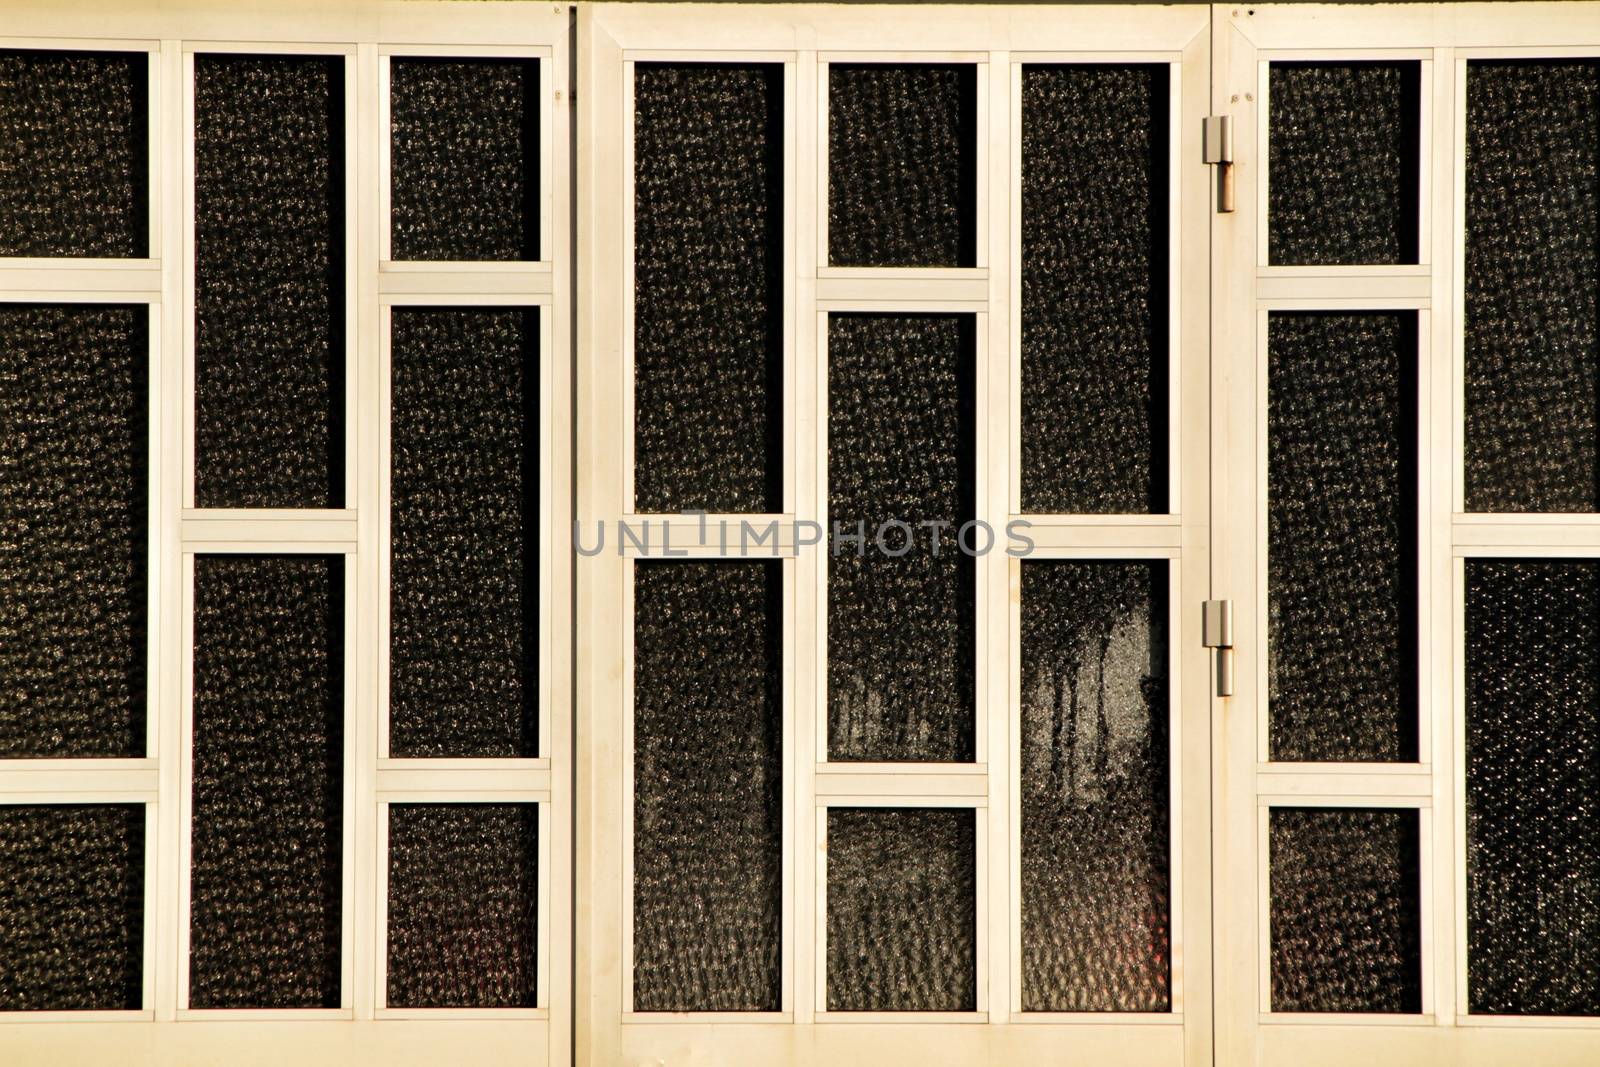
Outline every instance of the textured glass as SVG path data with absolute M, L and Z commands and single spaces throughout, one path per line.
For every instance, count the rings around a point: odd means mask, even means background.
M 146 747 L 146 662 L 148 478 L 148 310 L 144 307 L 0 305 L 0 757 L 143 757 Z
M 148 52 L 0 51 L 0 256 L 128 258 L 148 255 L 149 164 L 148 159 Z
M 216 55 L 194 56 L 195 490 L 198 507 L 343 507 L 345 331 L 344 98 L 343 57 Z
M 1417 344 L 1414 312 L 1396 313 L 1272 313 L 1269 322 L 1269 735 L 1271 759 L 1288 761 L 1412 761 L 1417 758 L 1416 387 Z
M 344 567 L 342 557 L 201 555 L 195 559 L 194 594 L 192 849 L 190 944 L 190 1006 L 198 1008 L 328 1008 L 340 1006 L 342 804 L 344 749 Z
M 145 862 L 145 811 L 143 805 L 0 805 L 0 1012 L 48 1010 L 135 1010 L 142 1007 Z
M 874 266 L 970 267 L 975 265 L 976 221 L 976 66 L 972 64 L 832 64 L 828 66 L 828 258 L 832 266 Z
M 1270 817 L 1271 1007 L 1276 1012 L 1418 1013 L 1421 1009 L 1419 837 L 1417 812 L 1411 810 L 1275 808 Z
M 976 859 L 974 810 L 966 808 L 831 808 L 827 814 L 827 1010 L 832 1011 L 976 1011 Z
M 538 311 L 528 308 L 394 308 L 391 333 L 390 755 L 448 757 L 537 756 L 539 726 L 538 642 L 539 628 L 539 394 Z
M 1465 506 L 1471 512 L 1596 512 L 1600 505 L 1600 248 L 1600 61 L 1493 62 L 1472 60 L 1467 65 L 1466 251 L 1465 256 Z
M 832 315 L 828 343 L 828 514 L 834 530 L 828 568 L 828 758 L 835 760 L 971 761 L 973 757 L 975 619 L 973 558 L 956 547 L 962 526 L 974 517 L 974 333 L 971 317 L 946 315 Z M 982 531 L 969 530 L 968 546 L 983 548 Z
M 387 1006 L 417 1008 L 530 1008 L 536 1005 L 536 954 L 538 907 L 538 807 L 534 804 L 473 804 L 402 804 L 389 807 L 387 909 Z
M 1468 999 L 1471 1013 L 1600 1016 L 1600 562 L 1593 560 L 1466 560 L 1466 754 Z
M 783 78 L 781 65 L 673 64 L 639 63 L 635 65 L 634 277 L 635 511 L 672 514 L 683 510 L 774 513 L 781 509 L 783 338 Z
M 1269 261 L 1273 264 L 1393 264 L 1417 262 L 1420 134 L 1419 62 L 1272 62 L 1270 68 L 1268 221 Z
M 1139 513 L 1167 511 L 1169 390 L 1168 211 L 1170 157 L 1168 68 L 1163 65 L 1024 66 L 1022 77 L 1022 166 L 1021 501 L 1029 513 Z
M 634 1011 L 775 1011 L 781 1007 L 782 887 L 782 564 L 777 562 L 640 562 L 634 565 L 634 840 Z
M 539 259 L 539 62 L 529 59 L 432 59 L 396 57 L 390 60 L 391 118 L 391 255 L 395 260 L 446 260 L 491 261 Z
M 1168 580 L 1166 562 L 1024 561 L 1021 620 L 1022 1004 L 1026 1011 L 1167 1011 L 1171 998 L 1169 805 Z

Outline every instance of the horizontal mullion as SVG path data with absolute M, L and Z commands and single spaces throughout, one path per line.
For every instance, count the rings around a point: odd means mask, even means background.
M 1433 776 L 1429 767 L 1415 764 L 1398 764 L 1383 766 L 1352 764 L 1307 764 L 1298 766 L 1279 763 L 1262 763 L 1257 765 L 1257 793 L 1264 797 L 1334 797 L 1357 798 L 1386 797 L 1404 801 L 1431 798 L 1433 791 Z
M 844 277 L 819 276 L 815 283 L 816 298 L 821 303 L 840 301 L 857 301 L 897 303 L 903 301 L 946 301 L 962 303 L 984 303 L 989 298 L 989 282 L 986 276 L 951 277 L 947 276 L 908 276 L 904 271 L 880 275 L 863 275 Z
M 1145 517 L 1012 515 L 1007 521 L 1006 546 L 1020 546 L 1022 537 L 1032 542 L 1036 550 L 1111 549 L 1152 549 L 1175 550 L 1182 546 L 1184 533 L 1180 516 L 1155 516 Z
M 195 542 L 211 543 L 244 542 L 255 544 L 278 543 L 293 544 L 307 542 L 320 545 L 330 543 L 355 543 L 358 535 L 357 513 L 352 509 L 303 510 L 283 509 L 185 509 L 180 516 L 180 537 L 186 547 Z
M 1564 549 L 1583 548 L 1600 549 L 1600 515 L 1516 515 L 1458 514 L 1452 518 L 1452 543 L 1457 548 L 1502 547 Z
M 1256 299 L 1264 301 L 1297 300 L 1352 300 L 1372 303 L 1376 306 L 1393 306 L 1397 300 L 1428 302 L 1431 298 L 1432 279 L 1427 275 L 1401 275 L 1350 276 L 1328 275 L 1300 276 L 1257 276 Z
M 944 802 L 954 802 L 958 806 L 982 806 L 988 796 L 988 774 L 986 764 L 954 765 L 947 764 L 826 763 L 815 766 L 814 792 L 817 799 L 838 806 L 850 803 L 878 804 L 887 801 L 903 802 L 909 806 L 924 804 L 943 806 Z
M 845 297 L 819 298 L 816 302 L 818 311 L 824 313 L 903 314 L 976 314 L 986 312 L 989 307 L 987 300 L 917 297 L 896 298 L 885 295 L 873 298 Z
M 159 782 L 157 762 L 153 759 L 106 759 L 73 758 L 69 759 L 0 759 L 0 803 L 147 803 L 156 801 Z
M 535 802 L 548 800 L 551 790 L 551 769 L 549 759 L 411 759 L 387 758 L 378 761 L 376 791 L 387 800 L 413 799 L 424 800 L 440 797 L 463 800 L 478 797 Z
M 518 295 L 532 297 L 551 294 L 554 290 L 554 275 L 548 264 L 525 264 L 507 265 L 512 269 L 490 269 L 493 264 L 480 264 L 386 263 L 381 266 L 378 276 L 379 296 L 436 295 Z
M 0 291 L 9 300 L 42 300 L 80 302 L 113 298 L 130 298 L 140 301 L 158 301 L 162 291 L 163 272 L 160 260 L 140 260 L 0 259 Z
M 549 1021 L 549 1008 L 392 1008 L 376 1008 L 373 1016 L 377 1019 L 431 1021 L 470 1020 L 486 1021 L 491 1020 L 535 1022 Z
M 852 1012 L 818 1010 L 814 1017 L 816 1024 L 987 1024 L 989 1020 L 989 1013 L 985 1011 L 964 1012 L 960 1011 L 917 1011 L 895 1012 L 872 1011 Z

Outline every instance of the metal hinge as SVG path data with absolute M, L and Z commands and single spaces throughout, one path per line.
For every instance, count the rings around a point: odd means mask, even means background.
M 1233 646 L 1232 601 L 1225 600 L 1208 600 L 1203 603 L 1202 630 L 1202 642 L 1205 647 L 1217 649 L 1216 664 L 1217 697 L 1228 697 L 1233 695 Z
M 1231 116 L 1209 116 L 1204 119 L 1204 162 L 1218 167 L 1217 211 L 1231 214 L 1235 209 L 1235 199 L 1233 169 L 1233 141 Z

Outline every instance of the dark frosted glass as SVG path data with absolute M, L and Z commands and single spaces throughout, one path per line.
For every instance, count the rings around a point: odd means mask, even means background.
M 536 951 L 538 911 L 538 807 L 534 804 L 397 804 L 388 809 L 387 1006 L 417 1008 L 530 1008 L 536 1005 Z
M 1479 61 L 1466 65 L 1467 123 L 1465 297 L 1465 504 L 1471 512 L 1594 512 L 1600 510 L 1600 313 L 1596 305 L 1600 276 L 1600 61 Z
M 1270 68 L 1268 221 L 1269 259 L 1272 264 L 1397 264 L 1418 262 L 1420 64 L 1416 61 L 1389 62 L 1272 62 Z
M 835 760 L 971 761 L 973 757 L 975 619 L 973 558 L 957 549 L 958 531 L 974 514 L 974 332 L 971 317 L 955 315 L 832 315 L 829 322 L 828 514 L 835 533 L 828 565 L 828 758 Z M 874 542 L 882 523 L 908 524 L 883 530 L 884 552 Z M 853 536 L 864 529 L 865 544 L 850 544 L 837 535 Z M 968 544 L 982 548 L 982 532 L 968 531 Z M 924 522 L 947 523 L 942 530 L 921 527 Z
M 1468 1001 L 1473 1014 L 1600 1016 L 1600 562 L 1593 560 L 1466 560 L 1466 753 Z
M 976 66 L 972 64 L 832 64 L 828 68 L 828 258 L 832 266 L 869 266 L 970 267 L 976 264 Z
M 833 808 L 827 812 L 827 1011 L 976 1011 L 976 876 L 975 817 L 971 808 L 896 809 L 892 808 Z
M 634 1011 L 769 1011 L 781 1008 L 782 890 L 782 568 L 780 562 L 640 562 L 634 565 Z
M 1171 999 L 1169 802 L 1168 579 L 1166 562 L 1052 560 L 1023 562 L 1021 624 L 1022 1005 L 1025 1011 L 1167 1011 Z
M 195 494 L 199 507 L 329 508 L 343 506 L 345 369 L 344 58 L 198 54 L 194 59 Z
M 0 805 L 0 1012 L 50 1010 L 136 1010 L 142 1007 L 145 863 L 145 813 L 143 805 Z
M 144 307 L 0 305 L 0 757 L 143 757 L 146 749 L 147 532 L 148 526 L 148 310 Z
M 634 278 L 635 510 L 644 514 L 685 511 L 776 513 L 781 508 L 783 341 L 783 73 L 777 64 L 640 64 L 635 64 Z
M 192 850 L 190 945 L 190 1006 L 198 1008 L 322 1008 L 339 1007 L 344 738 L 344 567 L 342 557 L 201 555 L 195 558 L 194 595 Z
M 1093 64 L 1080 66 L 1024 66 L 1022 78 L 1022 359 L 1021 500 L 1024 513 L 1138 513 L 1167 511 L 1169 394 L 1168 209 L 1170 152 L 1168 71 L 1166 66 Z
M 539 518 L 539 366 L 537 310 L 514 308 L 395 308 L 392 317 L 391 400 L 390 751 L 393 756 L 446 757 L 538 756 Z
M 1271 1007 L 1276 1012 L 1420 1013 L 1421 1009 L 1419 818 L 1414 810 L 1275 808 L 1270 814 Z
M 529 59 L 446 59 L 397 57 L 390 60 L 391 108 L 391 257 L 397 260 L 537 260 L 539 256 L 540 79 L 538 61 Z
M 129 258 L 147 256 L 149 216 L 148 52 L 99 53 L 84 51 L 0 50 L 0 256 Z
M 1417 759 L 1416 386 L 1417 341 L 1414 312 L 1395 313 L 1272 313 L 1269 322 L 1269 682 L 1271 759 L 1287 761 L 1411 761 Z

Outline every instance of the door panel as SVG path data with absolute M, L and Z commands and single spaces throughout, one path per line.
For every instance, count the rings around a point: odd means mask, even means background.
M 1600 711 L 1592 683 L 1592 561 L 1600 552 L 1593 497 L 1594 402 L 1592 180 L 1576 178 L 1596 148 L 1600 103 L 1587 89 L 1600 44 L 1600 20 L 1590 8 L 1553 5 L 1337 8 L 1269 5 L 1216 9 L 1215 108 L 1234 120 L 1237 211 L 1213 216 L 1213 272 L 1230 279 L 1214 306 L 1217 517 L 1214 592 L 1234 600 L 1236 695 L 1218 702 L 1217 1063 L 1588 1063 L 1600 1053 L 1587 948 L 1595 865 L 1588 848 L 1588 744 Z
M 1084 8 L 896 9 L 719 5 L 694 8 L 599 4 L 581 13 L 590 119 L 582 315 L 594 330 L 594 360 L 581 364 L 583 545 L 595 545 L 600 520 L 634 527 L 578 565 L 588 625 L 579 643 L 590 806 L 581 821 L 579 1057 L 581 1062 L 1004 1062 L 1113 1055 L 1136 1064 L 1209 1063 L 1209 851 L 1206 662 L 1196 628 L 1208 578 L 1204 168 L 1195 162 L 1209 70 L 1206 8 Z M 695 567 L 705 585 L 669 610 L 656 599 L 666 575 Z M 768 598 L 741 602 L 742 572 L 766 567 Z M 670 998 L 651 993 L 663 957 L 686 976 Z M 759 920 L 760 938 L 717 941 L 740 914 Z M 669 824 L 660 797 L 687 794 Z

